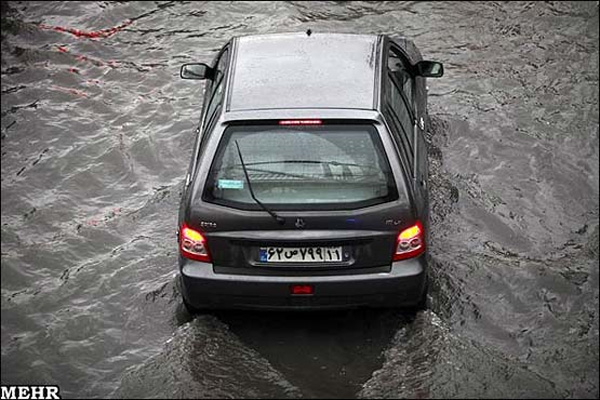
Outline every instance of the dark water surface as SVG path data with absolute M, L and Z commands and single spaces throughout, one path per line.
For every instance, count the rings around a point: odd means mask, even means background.
M 2 2 L 1 127 L 1 384 L 58 383 L 64 396 L 107 397 L 599 397 L 598 209 L 599 200 L 598 3 L 528 2 L 501 3 L 337 2 L 246 3 L 230 2 Z M 183 309 L 176 282 L 177 258 L 175 238 L 177 207 L 201 104 L 202 85 L 177 78 L 181 62 L 208 61 L 232 35 L 306 30 L 398 34 L 413 38 L 426 57 L 445 62 L 446 76 L 430 82 L 432 227 L 431 310 L 411 317 L 387 310 L 308 314 L 227 312 L 191 319 Z

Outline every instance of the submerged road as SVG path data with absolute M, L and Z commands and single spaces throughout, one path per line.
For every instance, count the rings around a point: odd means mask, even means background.
M 58 384 L 64 397 L 417 397 L 599 397 L 598 277 L 599 131 L 598 87 L 598 2 L 423 2 L 102 2 L 2 2 L 1 123 L 1 385 L 35 383 Z M 174 236 L 179 198 L 191 152 L 194 126 L 200 114 L 203 85 L 178 79 L 180 63 L 209 60 L 231 35 L 308 30 L 397 34 L 412 37 L 426 58 L 443 61 L 447 72 L 443 79 L 429 81 L 432 229 L 431 310 L 411 316 L 388 310 L 305 314 L 222 312 L 191 318 L 183 309 L 177 285 L 177 250 Z

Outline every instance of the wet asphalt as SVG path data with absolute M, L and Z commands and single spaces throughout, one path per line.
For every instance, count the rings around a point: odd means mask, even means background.
M 2 2 L 1 128 L 1 384 L 58 384 L 64 397 L 106 397 L 379 398 L 384 397 L 599 398 L 598 216 L 599 168 L 598 49 L 598 2 L 511 2 L 507 3 L 389 2 L 295 2 L 281 3 L 217 2 Z M 202 85 L 179 80 L 178 69 L 181 62 L 208 61 L 231 36 L 258 33 L 308 30 L 403 35 L 413 39 L 426 57 L 445 63 L 445 77 L 428 81 L 430 126 L 428 133 L 432 222 L 430 310 L 411 315 L 392 310 L 358 310 L 330 313 L 276 313 L 218 312 L 193 318 L 183 309 L 177 283 L 177 251 L 174 236 L 179 200 L 202 100 Z

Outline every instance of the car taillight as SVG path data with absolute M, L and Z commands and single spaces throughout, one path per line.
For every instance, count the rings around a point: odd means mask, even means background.
M 205 237 L 199 232 L 190 228 L 186 224 L 182 224 L 180 231 L 179 244 L 180 252 L 182 256 L 191 259 L 206 262 L 211 262 L 211 259 L 208 250 Z
M 418 220 L 416 224 L 400 232 L 397 238 L 395 252 L 393 256 L 394 261 L 410 258 L 417 256 L 424 252 L 425 248 L 424 230 L 422 225 Z

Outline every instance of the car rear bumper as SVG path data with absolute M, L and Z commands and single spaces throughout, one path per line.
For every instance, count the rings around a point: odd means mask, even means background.
M 416 305 L 420 300 L 425 289 L 426 275 L 426 259 L 424 255 L 416 258 L 393 263 L 389 272 L 346 275 L 312 276 L 277 276 L 218 274 L 214 273 L 212 264 L 183 259 L 181 266 L 182 294 L 186 302 L 194 308 L 261 309 L 321 309 L 363 307 L 395 307 Z M 291 295 L 291 285 L 313 285 L 314 295 Z

